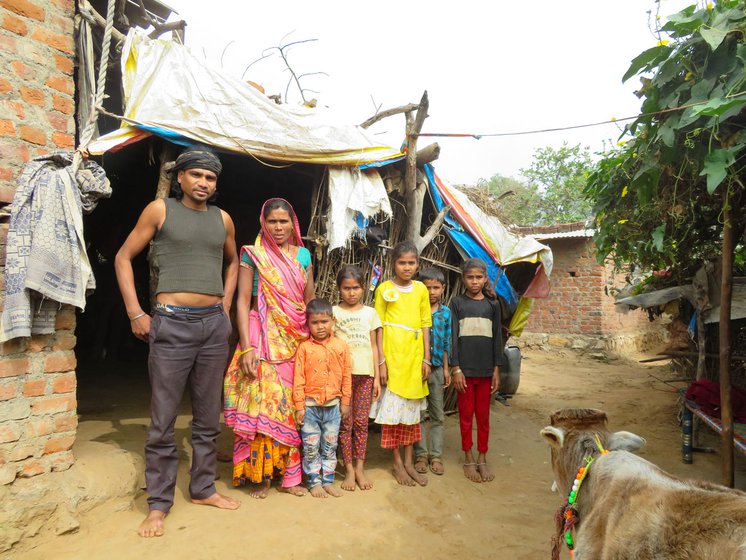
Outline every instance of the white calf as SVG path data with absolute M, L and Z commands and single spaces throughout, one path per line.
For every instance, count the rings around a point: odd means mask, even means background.
M 746 560 L 746 493 L 709 483 L 681 480 L 663 471 L 651 463 L 631 453 L 644 445 L 645 440 L 629 432 L 610 433 L 606 426 L 606 413 L 590 409 L 563 409 L 550 416 L 550 425 L 541 430 L 541 434 L 551 447 L 552 465 L 559 491 L 569 498 L 557 515 L 558 533 L 554 539 L 553 558 L 558 560 L 561 543 L 568 541 L 572 543 L 576 560 Z M 575 482 L 575 494 L 570 494 Z

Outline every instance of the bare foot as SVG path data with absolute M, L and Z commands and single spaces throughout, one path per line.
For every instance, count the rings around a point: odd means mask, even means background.
M 223 509 L 234 510 L 239 508 L 242 502 L 216 492 L 206 499 L 196 499 L 192 498 L 192 503 L 200 505 L 207 505 Z
M 394 465 L 393 469 L 393 473 L 396 480 L 400 485 L 409 486 L 413 486 L 417 483 L 411 477 L 408 473 L 403 464 L 399 465 Z
M 405 463 L 405 468 L 407 472 L 414 481 L 421 486 L 425 486 L 428 484 L 428 480 L 426 476 L 422 474 L 417 471 L 415 466 L 410 464 L 409 465 Z
M 444 465 L 440 457 L 436 457 L 431 460 L 430 465 L 430 469 L 433 474 L 438 475 L 444 475 Z
M 161 537 L 164 533 L 164 520 L 167 514 L 164 512 L 157 510 L 150 510 L 148 515 L 138 528 L 138 534 L 142 537 Z
M 426 456 L 418 456 L 414 464 L 414 468 L 417 473 L 423 474 L 427 472 L 428 468 L 428 460 Z
M 346 472 L 344 480 L 341 484 L 341 488 L 346 491 L 354 491 L 356 483 L 356 472 L 351 464 L 346 466 Z
M 327 498 L 327 493 L 323 487 L 319 484 L 316 485 L 312 487 L 309 490 L 312 497 L 319 498 Z
M 337 498 L 342 496 L 342 493 L 333 486 L 334 485 L 328 484 L 330 485 L 325 485 L 323 486 L 323 490 L 328 494 L 332 496 Z
M 288 487 L 281 487 L 279 491 L 290 494 L 297 497 L 301 497 L 307 495 L 309 491 L 299 485 Z M 320 496 L 315 496 L 318 497 Z
M 481 476 L 476 468 L 476 463 L 464 463 L 463 468 L 464 474 L 467 478 L 473 482 L 478 482 L 476 483 L 482 482 Z
M 495 477 L 493 473 L 488 469 L 487 463 L 478 463 L 477 466 L 478 472 L 481 478 L 481 482 L 488 482 L 493 481 Z
M 259 499 L 264 499 L 267 497 L 271 482 L 270 480 L 265 480 L 258 484 L 254 484 L 249 493 L 252 498 Z
M 372 482 L 366 477 L 364 470 L 362 466 L 355 468 L 355 479 L 357 484 L 361 490 L 370 490 L 373 486 Z

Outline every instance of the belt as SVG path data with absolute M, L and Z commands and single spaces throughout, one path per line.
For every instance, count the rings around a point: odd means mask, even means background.
M 398 328 L 409 331 L 415 333 L 416 340 L 418 336 L 421 331 L 421 329 L 415 329 L 411 327 L 404 325 L 393 323 L 387 322 L 382 323 L 386 326 L 388 326 Z
M 222 303 L 218 303 L 210 306 L 180 306 L 156 302 L 155 306 L 155 310 L 170 313 L 180 312 L 187 313 L 199 313 L 218 309 L 222 307 Z

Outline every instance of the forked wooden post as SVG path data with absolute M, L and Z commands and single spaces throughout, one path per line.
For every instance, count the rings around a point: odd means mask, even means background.
M 164 141 L 160 154 L 160 161 L 159 178 L 156 191 L 155 199 L 166 198 L 170 195 L 171 176 L 170 172 L 176 156 L 176 148 L 173 144 Z M 149 282 L 151 310 L 155 305 L 155 299 L 157 284 L 157 278 L 151 257 L 152 253 L 149 249 L 148 257 L 149 267 Z

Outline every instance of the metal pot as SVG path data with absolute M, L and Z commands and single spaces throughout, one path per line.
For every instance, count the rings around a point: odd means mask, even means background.
M 505 351 L 506 365 L 500 368 L 500 394 L 508 395 L 512 395 L 516 393 L 520 382 L 521 356 L 519 347 L 515 346 L 506 346 Z

